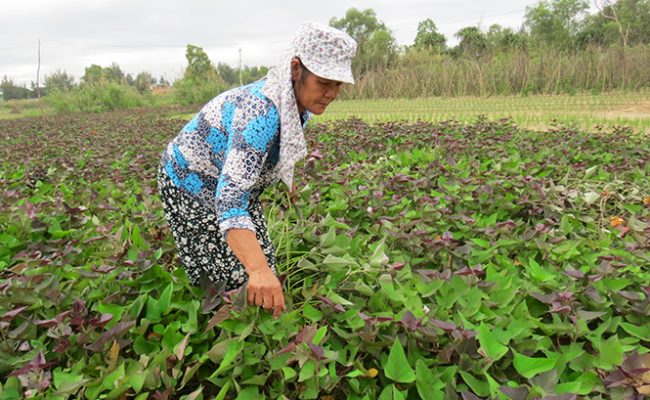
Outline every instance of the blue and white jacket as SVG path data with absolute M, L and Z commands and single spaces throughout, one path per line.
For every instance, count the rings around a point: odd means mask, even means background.
M 256 232 L 248 210 L 252 200 L 257 198 L 267 186 L 280 181 L 274 169 L 279 159 L 280 129 L 280 117 L 274 103 L 260 92 L 266 81 L 262 81 L 229 90 L 219 95 L 206 104 L 169 144 L 162 157 L 162 165 L 173 184 L 196 198 L 199 203 L 214 211 L 218 217 L 220 231 L 225 235 L 228 230 L 234 228 L 247 229 Z M 306 111 L 301 117 L 304 127 L 311 114 Z

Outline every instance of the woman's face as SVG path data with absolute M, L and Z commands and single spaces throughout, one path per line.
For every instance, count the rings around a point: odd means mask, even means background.
M 317 115 L 322 114 L 330 103 L 336 99 L 341 88 L 342 82 L 322 78 L 312 73 L 307 72 L 300 67 L 300 63 L 298 59 L 292 60 L 292 78 L 295 82 L 294 89 L 298 107 L 301 114 L 305 109 Z

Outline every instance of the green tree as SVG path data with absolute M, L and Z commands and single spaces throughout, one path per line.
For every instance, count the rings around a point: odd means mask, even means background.
M 446 48 L 446 37 L 438 31 L 434 22 L 429 18 L 420 22 L 419 22 L 416 36 L 414 42 L 414 48 L 424 50 L 437 54 L 443 53 Z
M 189 44 L 188 43 L 186 50 L 186 57 L 188 64 L 183 77 L 191 79 L 214 79 L 216 74 L 218 75 L 209 58 L 202 48 Z
M 152 79 L 155 83 L 155 80 L 152 75 L 148 72 L 140 72 L 136 77 L 134 81 L 134 86 L 139 93 L 144 93 L 150 91 L 152 83 Z
M 454 35 L 459 39 L 458 49 L 460 53 L 478 58 L 482 55 L 487 48 L 487 39 L 485 35 L 478 27 L 473 26 L 463 28 Z
M 373 9 L 368 9 L 361 11 L 355 8 L 350 8 L 342 18 L 338 19 L 334 17 L 329 22 L 330 26 L 343 30 L 356 40 L 357 44 L 357 50 L 356 55 L 353 61 L 353 69 L 355 74 L 359 75 L 371 70 L 380 69 L 390 66 L 397 60 L 397 44 L 393 35 L 383 22 L 379 22 Z
M 2 92 L 2 97 L 4 100 L 21 99 L 25 99 L 30 98 L 31 94 L 30 90 L 24 86 L 20 86 L 14 83 L 14 81 L 5 75 L 0 83 L 0 92 Z
M 644 0 L 620 0 L 612 4 L 609 0 L 605 0 L 601 2 L 596 2 L 599 12 L 586 18 L 579 36 L 579 43 L 584 46 L 590 44 L 602 46 L 609 46 L 618 43 L 624 47 L 648 43 L 650 42 L 650 1 Z
M 131 73 L 127 73 L 125 76 L 124 80 L 127 85 L 132 87 L 135 86 L 135 80 L 132 75 Z
M 49 93 L 56 91 L 62 91 L 66 92 L 72 90 L 74 87 L 74 77 L 61 70 L 57 70 L 51 74 L 45 75 L 44 79 L 45 87 Z
M 239 79 L 238 72 L 228 64 L 221 62 L 217 64 L 217 70 L 218 74 L 224 81 L 228 85 L 235 85 L 239 83 Z
M 264 66 L 257 67 L 257 66 L 250 67 L 246 66 L 242 71 L 242 80 L 244 84 L 252 83 L 264 77 L 268 72 L 268 68 Z
M 177 102 L 184 105 L 205 103 L 225 89 L 226 85 L 202 48 L 188 44 L 186 52 L 186 57 L 188 64 L 185 70 L 183 78 L 174 82 L 174 95 Z
M 100 65 L 93 64 L 90 66 L 85 68 L 84 73 L 81 79 L 82 85 L 92 85 L 101 84 L 104 80 L 103 69 Z
M 105 79 L 110 82 L 119 83 L 125 83 L 125 75 L 117 63 L 113 62 L 110 67 L 104 67 L 102 74 Z
M 580 18 L 589 6 L 587 0 L 549 0 L 551 1 L 542 0 L 534 6 L 526 8 L 524 25 L 529 29 L 532 39 L 539 44 L 544 44 L 548 46 L 560 49 L 570 49 L 575 48 L 579 32 L 580 24 Z

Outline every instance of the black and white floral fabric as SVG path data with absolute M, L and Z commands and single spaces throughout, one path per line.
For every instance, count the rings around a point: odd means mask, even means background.
M 176 186 L 161 166 L 158 176 L 158 183 L 165 213 L 183 265 L 190 281 L 194 285 L 199 285 L 202 275 L 215 284 L 225 283 L 225 290 L 235 289 L 246 283 L 248 277 L 243 266 L 225 243 L 218 226 L 216 214 L 211 210 L 200 204 L 196 197 L 189 194 L 184 190 Z M 254 200 L 249 204 L 248 212 L 252 223 L 256 231 L 256 236 L 271 268 L 275 274 L 275 259 L 273 245 L 268 234 L 264 219 L 262 206 L 258 200 Z
M 290 60 L 297 55 L 313 73 L 331 79 L 352 82 L 351 59 L 356 48 L 355 42 L 344 33 L 324 25 L 308 23 L 303 25 L 277 67 L 272 68 L 265 79 L 221 93 L 205 105 L 168 145 L 162 156 L 159 183 L 167 218 L 183 263 L 194 284 L 201 273 L 207 273 L 215 283 L 226 281 L 234 285 L 245 281 L 239 261 L 234 257 L 225 241 L 228 230 L 235 228 L 253 230 L 263 246 L 268 237 L 258 198 L 266 187 L 281 180 L 291 189 L 295 164 L 307 154 L 303 129 L 312 114 L 307 110 L 300 116 L 291 78 Z M 269 240 L 265 249 L 271 266 L 272 247 Z

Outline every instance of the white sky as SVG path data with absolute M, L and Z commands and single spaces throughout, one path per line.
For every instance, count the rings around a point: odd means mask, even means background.
M 170 81 L 179 78 L 186 63 L 185 48 L 188 43 L 203 47 L 213 63 L 224 62 L 234 67 L 238 66 L 241 47 L 243 65 L 273 65 L 302 22 L 310 20 L 327 24 L 332 17 L 341 18 L 351 6 L 361 10 L 372 8 L 379 19 L 391 29 L 400 45 L 412 45 L 420 21 L 430 17 L 452 45 L 456 43 L 455 33 L 463 27 L 479 25 L 484 30 L 496 22 L 506 27 L 518 28 L 522 25 L 526 7 L 536 4 L 538 0 L 494 0 L 490 1 L 452 0 L 330 0 L 317 2 L 288 0 L 230 0 L 162 0 L 156 1 L 122 0 L 2 0 L 0 4 L 0 77 L 6 75 L 19 84 L 36 81 L 38 48 L 36 40 L 41 40 L 41 77 L 58 69 L 64 70 L 78 81 L 87 66 L 94 64 L 107 66 L 116 61 L 124 72 L 134 75 L 145 70 L 157 78 L 163 76 Z

